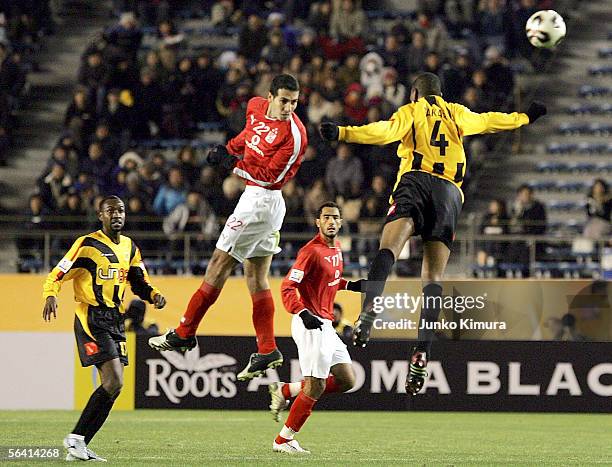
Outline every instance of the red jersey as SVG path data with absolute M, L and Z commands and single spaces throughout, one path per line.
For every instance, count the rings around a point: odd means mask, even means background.
M 273 190 L 277 190 L 294 177 L 301 163 L 307 144 L 307 134 L 304 126 L 295 113 L 286 121 L 273 119 L 265 115 L 269 104 L 267 100 L 261 97 L 255 97 L 250 99 L 247 107 L 245 127 L 241 133 L 227 143 L 226 147 L 229 153 L 235 155 L 244 155 L 243 159 L 236 164 L 233 172 L 245 180 L 248 185 L 254 185 Z
M 299 251 L 295 262 L 282 283 L 281 289 L 283 304 L 290 313 L 296 314 L 306 308 L 315 315 L 325 319 L 334 320 L 333 307 L 336 291 L 346 289 L 347 281 L 342 278 L 343 268 L 343 260 L 338 240 L 334 246 L 330 248 L 319 234 L 303 247 Z

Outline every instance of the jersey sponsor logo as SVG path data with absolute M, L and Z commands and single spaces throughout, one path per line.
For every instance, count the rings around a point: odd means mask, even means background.
M 334 279 L 334 280 L 328 283 L 327 285 L 330 286 L 335 286 L 339 284 L 340 280 L 340 271 L 339 269 L 335 270 Z
M 295 269 L 296 268 L 292 269 L 289 276 L 289 280 L 290 280 L 297 283 L 301 283 L 304 277 L 304 272 L 303 270 Z
M 257 145 L 250 141 L 245 141 L 246 146 L 261 156 L 265 156 L 263 152 Z M 254 135 L 254 137 L 256 136 L 258 135 Z M 258 141 L 257 144 L 259 143 Z
M 266 135 L 265 140 L 268 144 L 273 144 L 278 134 L 278 129 L 276 128 L 274 128 Z
M 237 395 L 236 376 L 233 370 L 237 362 L 235 358 L 223 353 L 211 353 L 201 356 L 199 346 L 183 354 L 176 352 L 166 352 L 160 353 L 165 359 L 146 359 L 149 372 L 148 377 L 148 386 L 144 396 L 151 397 L 158 397 L 163 393 L 169 401 L 175 404 L 179 404 L 182 398 L 188 395 L 199 398 L 205 397 L 222 398 L 232 398 Z
M 73 261 L 71 261 L 67 258 L 63 258 L 59 263 L 57 266 L 62 272 L 67 273 L 73 265 Z
M 116 278 L 119 280 L 119 283 L 123 283 L 126 279 L 128 271 L 123 268 L 115 268 L 109 266 L 106 271 L 106 272 L 101 268 L 98 269 L 98 277 L 103 280 L 112 280 Z
M 335 255 L 327 256 L 324 257 L 324 260 L 330 263 L 335 267 L 339 266 L 339 265 L 342 261 L 342 255 L 341 251 L 338 251 Z
M 85 351 L 87 356 L 90 356 L 98 353 L 99 349 L 98 345 L 94 342 L 86 342 L 84 345 Z

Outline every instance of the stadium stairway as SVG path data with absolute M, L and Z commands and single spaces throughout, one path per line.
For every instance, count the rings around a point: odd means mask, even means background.
M 18 115 L 21 123 L 14 135 L 14 144 L 9 157 L 9 166 L 0 167 L 0 207 L 6 211 L 19 213 L 27 206 L 28 198 L 35 188 L 36 180 L 40 175 L 62 130 L 64 115 L 76 82 L 80 56 L 85 46 L 102 27 L 109 22 L 110 6 L 107 1 L 93 0 L 65 0 L 59 13 L 60 21 L 53 36 L 45 37 L 45 43 L 39 57 L 40 69 L 27 75 L 30 90 L 27 102 Z M 0 242 L 0 272 L 14 272 L 17 252 L 13 241 Z
M 513 156 L 509 147 L 485 161 L 475 192 L 468 197 L 464 214 L 467 219 L 484 213 L 489 200 L 499 198 L 509 201 L 514 199 L 516 187 L 525 182 L 534 188 L 535 196 L 547 205 L 549 224 L 584 223 L 586 217 L 584 205 L 587 191 L 594 179 L 600 177 L 609 181 L 612 177 L 612 145 L 610 135 L 612 131 L 612 74 L 600 71 L 612 64 L 612 58 L 603 52 L 612 47 L 612 41 L 608 32 L 612 19 L 612 11 L 607 0 L 580 1 L 580 8 L 573 10 L 569 16 L 568 35 L 546 71 L 520 77 L 522 90 L 527 93 L 523 108 L 533 99 L 544 100 L 548 107 L 548 115 L 533 126 L 521 130 L 521 151 Z

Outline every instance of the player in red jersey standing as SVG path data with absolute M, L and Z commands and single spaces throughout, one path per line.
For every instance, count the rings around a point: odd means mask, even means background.
M 148 345 L 157 350 L 186 350 L 196 346 L 195 334 L 199 324 L 207 311 L 217 299 L 224 284 L 237 263 L 243 263 L 248 288 L 252 298 L 253 310 L 252 318 L 257 338 L 257 353 L 252 354 L 246 367 L 237 376 L 239 380 L 249 380 L 260 375 L 267 369 L 282 365 L 283 357 L 276 345 L 273 326 L 274 304 L 270 290 L 268 275 L 273 255 L 279 252 L 279 233 L 286 211 L 281 192 L 282 186 L 294 177 L 300 165 L 307 143 L 307 134 L 304 126 L 295 113 L 299 95 L 299 84 L 292 75 L 282 74 L 273 79 L 267 99 L 259 97 L 252 98 L 248 103 L 245 129 L 225 145 L 216 146 L 206 157 L 209 164 L 233 168 L 233 172 L 245 180 L 247 185 L 232 215 L 228 218 L 207 268 L 202 284 L 192 297 L 178 327 L 161 336 L 151 338 Z
M 270 408 L 278 422 L 280 410 L 286 408 L 288 399 L 297 396 L 291 408 L 286 422 L 273 443 L 273 450 L 277 452 L 298 453 L 310 453 L 302 448 L 294 437 L 309 417 L 316 402 L 323 394 L 348 391 L 354 386 L 355 376 L 346 346 L 339 337 L 332 324 L 334 319 L 333 304 L 337 290 L 349 290 L 359 292 L 364 288 L 365 280 L 350 282 L 342 278 L 343 266 L 342 252 L 336 238 L 342 222 L 340 208 L 334 202 L 327 202 L 319 208 L 316 223 L 319 233 L 298 252 L 296 261 L 282 283 L 282 299 L 287 310 L 294 315 L 291 328 L 292 336 L 298 348 L 300 366 L 304 381 L 300 383 L 278 383 L 269 386 L 272 402 Z

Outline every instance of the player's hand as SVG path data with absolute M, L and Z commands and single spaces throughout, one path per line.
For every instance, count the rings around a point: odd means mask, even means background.
M 208 153 L 205 159 L 208 164 L 212 166 L 220 166 L 229 170 L 231 170 L 239 159 L 229 154 L 226 147 L 220 144 L 214 146 Z
M 526 112 L 529 119 L 530 124 L 534 122 L 539 118 L 547 114 L 547 109 L 544 103 L 537 101 L 533 101 L 530 105 Z
M 324 122 L 320 124 L 319 130 L 322 138 L 328 141 L 337 141 L 339 138 L 339 130 L 338 125 L 331 122 Z
M 299 313 L 299 315 L 303 322 L 306 329 L 312 330 L 317 329 L 321 330 L 322 328 L 323 322 L 311 313 L 308 309 L 305 309 Z
M 51 314 L 55 319 L 57 318 L 56 314 L 58 306 L 57 298 L 53 296 L 50 296 L 46 299 L 43 311 L 43 317 L 44 321 L 51 322 Z
M 166 300 L 164 296 L 163 295 L 158 293 L 153 298 L 153 304 L 156 309 L 160 309 L 164 308 L 166 304 Z
M 346 290 L 357 292 L 365 293 L 365 287 L 367 283 L 367 279 L 360 279 L 356 281 L 350 281 L 347 283 Z

